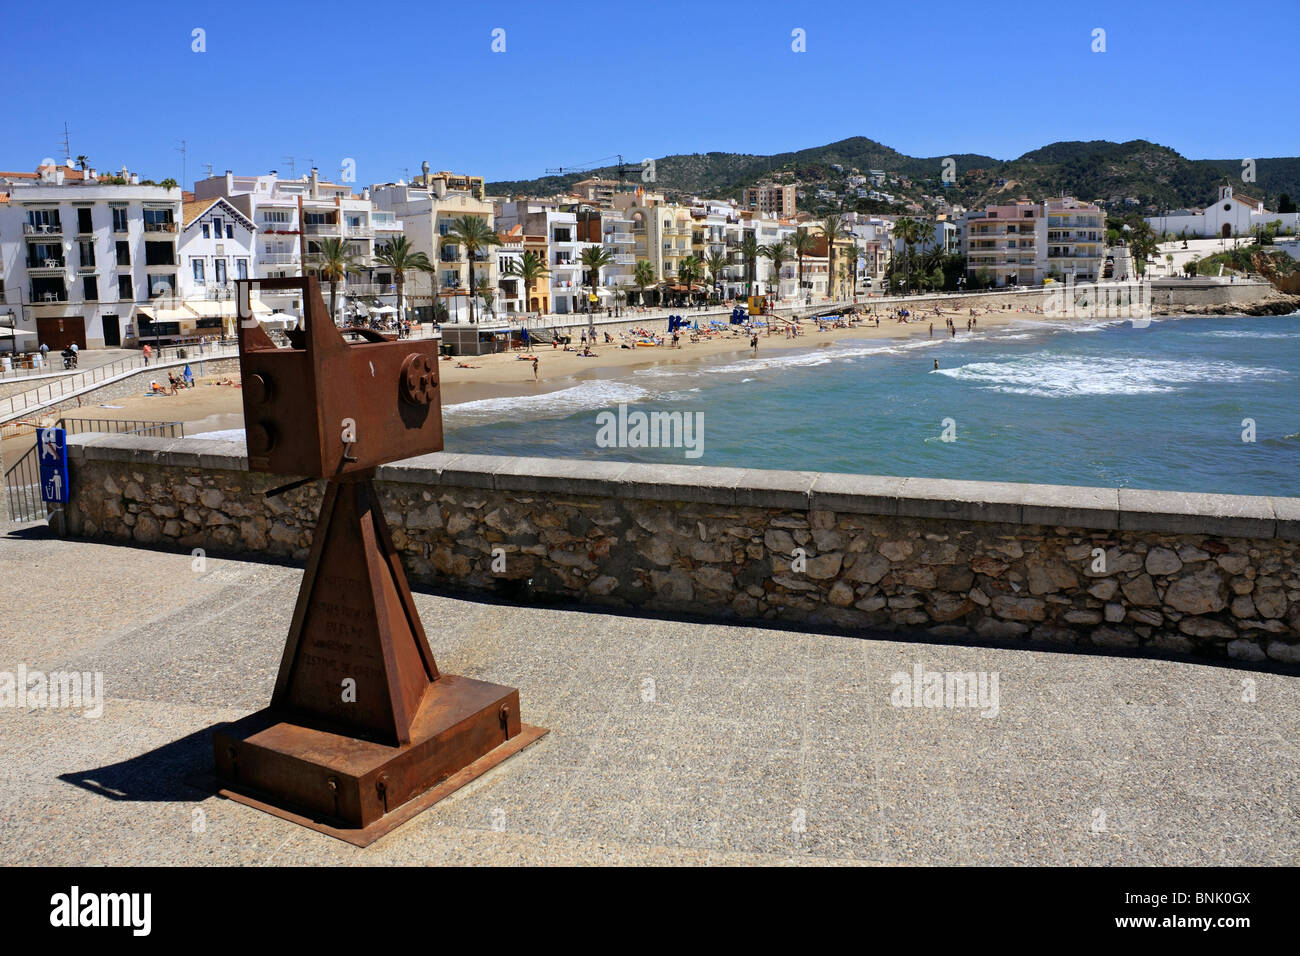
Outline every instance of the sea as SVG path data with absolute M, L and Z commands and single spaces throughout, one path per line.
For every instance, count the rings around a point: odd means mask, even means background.
M 593 377 L 552 392 L 444 406 L 447 452 L 704 465 L 1300 497 L 1300 314 L 1273 317 L 1168 317 L 1137 324 L 1124 320 L 1051 324 L 1033 321 L 951 338 L 850 339 L 806 347 L 724 356 L 624 370 L 615 377 Z M 611 443 L 609 425 L 622 407 L 623 419 L 635 421 L 635 413 L 682 413 L 703 430 L 697 447 L 644 447 L 646 435 L 631 429 Z

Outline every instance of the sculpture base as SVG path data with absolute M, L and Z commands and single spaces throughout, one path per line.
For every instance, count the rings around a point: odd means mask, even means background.
M 214 731 L 214 754 L 220 795 L 359 846 L 364 847 L 539 739 L 547 730 L 520 724 L 518 690 L 445 673 L 429 686 L 412 721 L 409 744 L 389 745 L 286 719 L 285 715 L 268 708 Z

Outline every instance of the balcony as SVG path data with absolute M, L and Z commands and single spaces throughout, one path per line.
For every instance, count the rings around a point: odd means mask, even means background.
M 68 294 L 66 288 L 57 290 L 39 289 L 33 286 L 29 288 L 29 299 L 30 303 L 38 305 L 43 303 L 68 302 Z
M 302 229 L 303 233 L 307 235 L 316 235 L 339 236 L 339 223 L 310 223 L 304 225 Z
M 23 234 L 26 236 L 35 236 L 62 235 L 61 221 L 57 219 L 52 222 L 35 224 L 30 222 L 23 224 Z
M 66 267 L 66 260 L 61 257 L 45 257 L 39 259 L 28 257 L 26 261 L 26 267 L 28 271 L 33 272 L 60 271 Z
M 145 221 L 143 230 L 147 233 L 168 233 L 175 234 L 177 230 L 176 222 L 153 222 Z
M 603 240 L 604 244 L 609 245 L 629 245 L 635 242 L 634 234 L 622 232 L 604 233 Z
M 613 263 L 617 265 L 635 265 L 636 257 L 631 254 L 623 254 L 615 254 L 613 258 Z
M 273 266 L 296 265 L 300 262 L 300 257 L 298 253 L 265 253 L 257 256 L 256 260 L 259 265 Z
M 346 235 L 350 238 L 372 238 L 375 230 L 367 226 L 354 226 L 350 225 L 346 227 Z

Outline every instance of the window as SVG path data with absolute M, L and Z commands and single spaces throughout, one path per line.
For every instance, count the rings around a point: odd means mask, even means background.
M 28 223 L 37 231 L 45 232 L 60 231 L 61 225 L 58 209 L 34 209 L 27 212 Z
M 214 261 L 214 274 L 215 282 L 220 285 L 225 284 L 227 280 L 226 258 L 216 258 Z
M 118 298 L 122 301 L 132 301 L 134 297 L 132 278 L 128 275 L 118 276 Z
M 203 259 L 199 258 L 192 258 L 192 269 L 194 282 L 199 285 L 205 284 L 205 263 Z
M 173 212 L 172 208 L 160 209 L 145 208 L 143 212 L 146 232 L 171 232 L 175 231 Z
M 116 253 L 116 264 L 119 266 L 130 266 L 131 262 L 129 242 L 125 241 L 118 241 L 115 243 Z
M 97 280 L 96 276 L 88 276 L 83 278 L 83 299 L 88 302 L 93 302 L 98 301 Z
M 169 294 L 175 287 L 175 274 L 154 275 L 152 274 L 148 276 L 148 292 L 150 299 L 163 294 Z
M 82 207 L 77 209 L 78 221 L 78 232 L 81 234 L 88 234 L 93 232 L 92 215 L 92 209 L 88 207 Z
M 263 213 L 263 220 L 265 223 L 282 224 L 287 224 L 289 221 L 289 215 L 287 211 L 281 210 L 265 210 Z
M 225 237 L 228 239 L 233 239 L 233 225 L 227 224 L 225 228 Z
M 112 219 L 114 232 L 126 232 L 128 229 L 128 211 L 127 207 L 116 206 L 112 208 Z
M 248 279 L 248 260 L 241 258 L 236 260 L 236 278 L 242 280 Z
M 145 242 L 146 266 L 165 265 L 175 265 L 174 245 L 170 242 Z
M 79 241 L 79 248 L 80 264 L 82 268 L 90 268 L 95 266 L 95 247 L 93 241 Z
M 206 239 L 210 239 L 210 231 L 209 224 L 203 223 L 201 226 L 201 230 L 202 238 Z
M 222 237 L 223 229 L 223 221 L 221 217 L 214 217 L 212 221 L 213 225 L 213 234 L 218 238 Z

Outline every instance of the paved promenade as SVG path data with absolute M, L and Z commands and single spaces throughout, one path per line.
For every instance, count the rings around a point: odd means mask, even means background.
M 1294 864 L 1300 856 L 1300 680 L 1268 671 L 1102 656 L 948 646 L 489 604 L 425 594 L 415 595 L 441 669 L 520 687 L 524 721 L 551 728 L 540 742 L 364 851 L 213 796 L 186 784 L 210 766 L 209 728 L 263 706 L 269 698 L 301 571 L 280 565 L 209 559 L 204 574 L 194 573 L 189 555 L 52 539 L 40 527 L 0 536 L 0 578 L 6 587 L 6 627 L 0 630 L 0 669 L 102 671 L 106 701 L 97 720 L 64 710 L 0 707 L 0 853 L 12 863 L 125 864 L 773 863 Z M 998 676 L 997 711 L 891 706 L 891 673 L 925 671 L 987 672 Z

